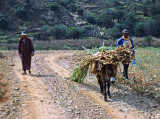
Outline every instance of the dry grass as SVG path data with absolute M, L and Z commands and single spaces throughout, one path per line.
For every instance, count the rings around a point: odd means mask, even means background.
M 121 63 L 120 66 L 121 67 L 118 67 L 117 79 L 118 83 L 122 83 L 123 85 L 127 85 L 133 89 L 138 93 L 136 94 L 142 94 L 150 97 L 156 99 L 160 104 L 160 48 L 157 48 L 149 47 L 147 48 L 142 48 L 136 49 L 136 65 L 133 66 L 131 62 L 130 64 L 129 71 L 129 81 L 125 81 L 125 79 L 123 76 L 123 67 Z M 78 55 L 73 56 L 73 60 L 76 62 L 80 62 L 84 55 L 80 54 L 81 55 L 76 54 Z
M 160 103 L 160 48 L 138 48 L 136 54 L 136 62 L 137 60 L 136 66 L 134 66 L 131 64 L 130 63 L 129 74 L 129 81 L 125 82 L 122 77 L 122 67 L 121 69 L 121 73 L 118 73 L 117 78 L 118 76 L 119 81 L 130 86 L 132 88 L 138 92 L 136 93 L 145 94 L 152 98 L 156 98 Z
M 116 46 L 117 42 L 118 39 L 111 40 L 110 38 L 110 40 L 100 39 L 92 38 L 94 39 L 82 39 L 74 40 L 76 39 L 72 40 L 71 39 L 61 40 L 54 40 L 38 41 L 38 40 L 33 42 L 34 45 L 36 50 L 61 50 L 59 49 L 63 50 L 64 49 L 69 50 L 71 49 L 76 50 L 83 49 L 82 46 L 85 46 L 87 48 L 97 47 L 102 46 L 102 45 L 104 41 L 105 46 Z M 17 50 L 18 44 L 16 43 L 1 43 L 0 45 L 0 49 L 5 50 Z M 133 37 L 133 41 L 136 47 L 137 46 L 146 46 L 148 45 L 146 41 L 145 43 L 145 37 L 143 38 Z M 159 47 L 160 45 L 160 39 L 156 38 L 153 38 L 153 41 L 151 42 L 151 46 L 155 47 Z

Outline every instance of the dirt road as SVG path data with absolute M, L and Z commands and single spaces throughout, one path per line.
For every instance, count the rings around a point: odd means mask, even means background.
M 152 118 L 159 119 L 160 117 L 160 106 L 152 100 L 147 98 L 143 96 L 139 96 L 131 89 L 127 87 L 117 84 L 113 85 L 111 89 L 112 99 L 109 99 L 108 102 L 103 101 L 103 97 L 100 93 L 98 84 L 94 75 L 89 75 L 83 84 L 79 84 L 72 82 L 67 78 L 71 75 L 71 70 L 77 65 L 74 61 L 72 55 L 81 53 L 79 51 L 37 51 L 36 56 L 32 58 L 32 74 L 22 75 L 21 72 L 21 62 L 16 52 L 9 52 L 4 54 L 10 58 L 9 63 L 13 66 L 11 71 L 9 77 L 12 77 L 12 84 L 16 85 L 11 85 L 15 91 L 15 96 L 8 94 L 8 99 L 5 103 L 0 110 L 3 112 L 0 118 L 15 119 L 148 119 Z M 15 101 L 19 100 L 19 105 L 15 105 L 9 106 L 12 103 L 9 103 L 11 99 Z M 5 107 L 8 103 L 9 110 L 5 111 Z M 18 111 L 12 111 L 14 107 Z M 18 114 L 12 114 L 16 112 Z M 11 112 L 8 114 L 7 112 Z

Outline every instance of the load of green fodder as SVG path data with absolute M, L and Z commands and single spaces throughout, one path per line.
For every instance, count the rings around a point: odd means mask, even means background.
M 71 77 L 71 80 L 77 82 L 83 82 L 83 81 L 86 76 L 90 65 L 91 65 L 91 69 L 92 73 L 96 74 L 97 69 L 98 70 L 102 70 L 101 69 L 103 66 L 108 64 L 117 65 L 121 62 L 125 64 L 126 64 L 130 63 L 133 57 L 132 49 L 127 49 L 124 47 L 118 47 L 114 50 L 110 50 L 106 51 L 104 49 L 106 48 L 103 48 L 102 52 L 98 52 L 89 54 L 84 57 L 82 63 L 81 61 L 81 65 L 73 70 L 73 73 Z

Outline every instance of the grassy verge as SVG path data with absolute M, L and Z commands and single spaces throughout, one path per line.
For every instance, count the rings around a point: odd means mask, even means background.
M 131 64 L 130 63 L 129 74 L 129 78 L 130 80 L 126 82 L 122 76 L 122 72 L 121 75 L 119 72 L 117 78 L 119 82 L 129 86 L 135 90 L 138 94 L 144 94 L 152 98 L 154 98 L 160 103 L 160 67 L 160 48 L 157 48 L 149 47 L 147 48 L 141 48 L 137 49 L 136 56 L 136 66 L 134 66 Z M 121 69 L 122 71 L 122 68 Z

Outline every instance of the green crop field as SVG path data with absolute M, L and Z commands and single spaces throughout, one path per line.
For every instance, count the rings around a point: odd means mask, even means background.
M 129 78 L 130 80 L 126 82 L 125 80 L 124 82 L 122 75 L 123 68 L 121 65 L 121 70 L 119 67 L 118 71 L 119 70 L 117 77 L 118 80 L 123 83 L 127 85 L 128 85 L 135 90 L 140 94 L 145 94 L 152 98 L 156 98 L 160 103 L 159 96 L 160 98 L 160 48 L 155 48 L 149 47 L 147 48 L 140 48 L 136 50 L 136 64 L 134 67 L 131 63 L 130 65 L 129 72 Z

